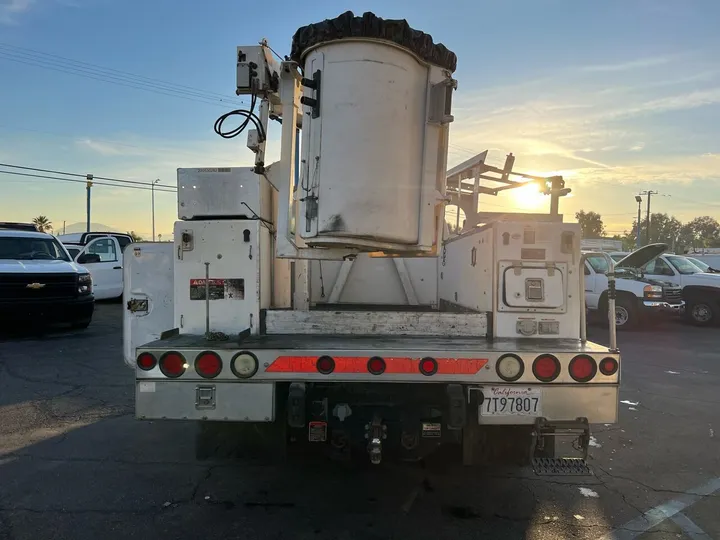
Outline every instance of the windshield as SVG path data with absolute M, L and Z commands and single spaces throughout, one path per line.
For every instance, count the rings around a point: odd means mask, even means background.
M 674 268 L 681 274 L 686 275 L 698 273 L 702 273 L 702 270 L 688 259 L 684 257 L 676 256 L 666 256 L 667 259 Z
M 704 272 L 706 272 L 710 269 L 710 265 L 707 264 L 697 259 L 688 257 L 687 259 L 701 270 Z
M 23 237 L 0 237 L 0 260 L 57 260 L 70 261 L 66 253 L 58 241 L 53 238 Z

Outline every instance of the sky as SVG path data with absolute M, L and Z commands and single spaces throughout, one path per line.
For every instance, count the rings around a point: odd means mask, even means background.
M 720 219 L 720 22 L 720 3 L 715 0 L 631 0 L 595 2 L 568 0 L 485 0 L 481 1 L 375 0 L 364 2 L 317 1 L 303 4 L 279 0 L 271 4 L 218 0 L 0 0 L 0 163 L 138 181 L 175 185 L 177 167 L 245 166 L 253 162 L 243 136 L 228 141 L 212 133 L 215 119 L 241 102 L 235 95 L 235 46 L 255 44 L 264 37 L 279 54 L 287 54 L 296 28 L 351 10 L 358 14 L 368 10 L 383 18 L 403 18 L 458 54 L 458 64 L 448 160 L 450 167 L 488 148 L 488 163 L 501 166 L 508 151 L 516 156 L 515 169 L 536 174 L 561 173 L 574 193 L 561 201 L 560 211 L 570 218 L 580 209 L 600 212 L 610 234 L 628 230 L 637 210 L 634 194 L 653 189 L 652 212 L 668 212 L 684 222 L 702 214 Z M 0 174 L 0 220 L 27 221 L 42 213 L 56 228 L 85 220 L 85 185 Z M 99 186 L 92 188 L 92 221 L 148 237 L 152 228 L 150 191 Z M 547 211 L 548 199 L 526 192 L 481 198 L 481 208 L 491 210 Z M 156 193 L 156 231 L 168 236 L 178 215 L 173 193 Z M 270 132 L 269 157 L 279 156 L 278 129 Z

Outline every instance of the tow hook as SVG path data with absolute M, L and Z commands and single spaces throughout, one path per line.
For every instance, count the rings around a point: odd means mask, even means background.
M 382 457 L 382 441 L 387 438 L 387 426 L 382 423 L 382 419 L 377 414 L 375 414 L 371 423 L 365 425 L 365 438 L 369 441 L 367 449 L 371 463 L 377 465 L 381 463 Z

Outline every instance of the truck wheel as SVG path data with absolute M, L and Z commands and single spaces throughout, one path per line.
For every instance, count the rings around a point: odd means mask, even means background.
M 709 302 L 697 299 L 688 301 L 685 307 L 685 318 L 691 323 L 698 326 L 708 326 L 712 324 L 718 314 L 714 306 Z
M 639 313 L 635 302 L 623 296 L 619 296 L 615 302 L 615 322 L 617 330 L 630 330 L 639 326 Z

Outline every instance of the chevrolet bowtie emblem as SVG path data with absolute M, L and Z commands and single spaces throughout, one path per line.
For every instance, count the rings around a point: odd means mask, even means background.
M 40 289 L 46 286 L 44 285 L 46 284 L 34 282 L 36 283 L 30 283 L 26 285 L 26 288 L 33 289 Z

